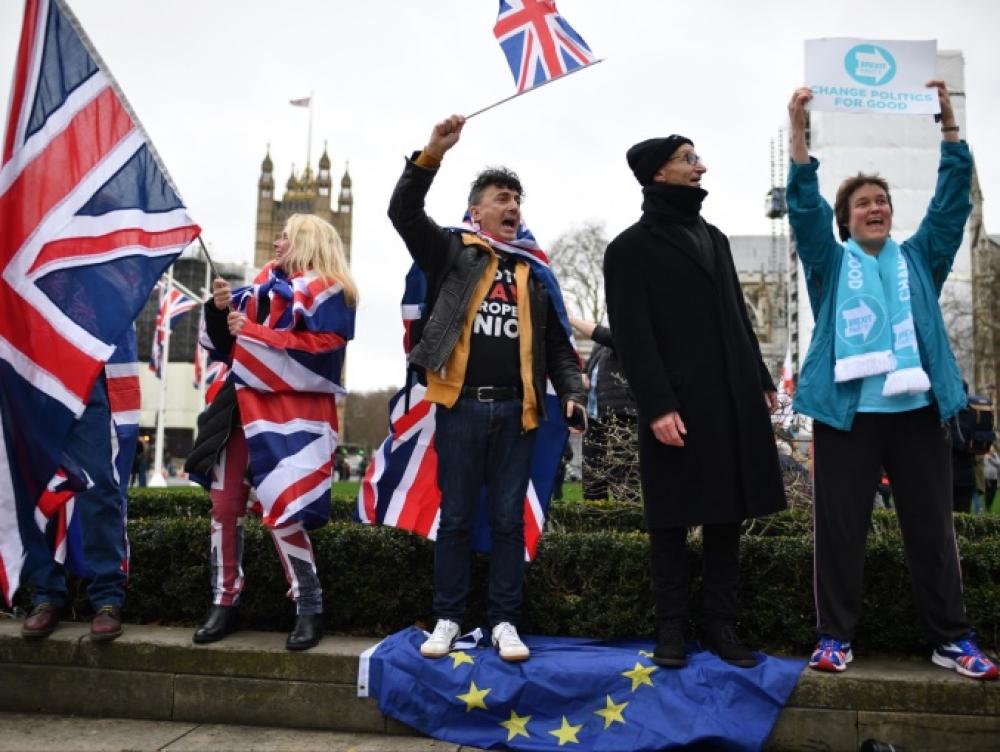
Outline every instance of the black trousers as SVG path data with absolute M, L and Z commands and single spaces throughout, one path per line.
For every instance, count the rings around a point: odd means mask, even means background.
M 706 621 L 714 619 L 735 621 L 738 608 L 740 523 L 703 525 L 703 610 Z M 654 529 L 649 531 L 653 588 L 658 622 L 687 619 L 689 615 L 689 576 L 687 564 L 687 528 Z
M 874 494 L 883 465 L 891 483 L 916 605 L 929 637 L 935 642 L 951 641 L 970 631 L 963 600 L 959 559 L 952 516 L 950 438 L 933 407 L 898 413 L 857 413 L 851 431 L 840 431 L 818 421 L 814 422 L 815 502 L 814 506 L 815 590 L 818 633 L 842 640 L 852 640 L 860 614 L 865 551 Z

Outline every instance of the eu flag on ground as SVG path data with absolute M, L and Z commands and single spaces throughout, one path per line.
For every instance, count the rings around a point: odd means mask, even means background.
M 596 58 L 584 40 L 557 11 L 554 0 L 500 0 L 498 17 L 493 31 L 507 60 L 519 92 L 523 91 L 595 62 Z
M 98 374 L 146 301 L 156 279 L 201 229 L 194 224 L 140 124 L 111 76 L 63 0 L 26 0 L 0 165 L 0 591 L 8 600 L 17 588 L 26 549 L 47 545 L 34 523 L 35 504 L 56 471 L 70 427 L 84 409 Z
M 708 652 L 691 653 L 684 669 L 661 669 L 651 662 L 652 643 L 635 641 L 602 642 L 578 638 L 525 636 L 532 658 L 521 664 L 504 663 L 492 647 L 457 649 L 444 659 L 428 660 L 418 653 L 426 634 L 413 626 L 387 638 L 373 650 L 359 675 L 385 714 L 433 737 L 459 744 L 488 749 L 613 751 L 638 752 L 691 745 L 704 749 L 757 750 L 763 747 L 805 664 L 803 660 L 766 657 L 753 669 L 734 668 Z

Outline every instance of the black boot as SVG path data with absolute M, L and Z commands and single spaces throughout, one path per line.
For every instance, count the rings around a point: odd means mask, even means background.
M 206 620 L 196 631 L 193 636 L 193 642 L 197 644 L 211 643 L 220 640 L 227 635 L 237 631 L 238 615 L 238 606 L 229 606 L 213 605 Z
M 731 665 L 743 668 L 752 668 L 759 664 L 759 658 L 742 643 L 736 632 L 733 622 L 725 620 L 711 620 L 706 623 L 703 633 L 702 642 L 703 646 Z
M 307 650 L 318 644 L 323 634 L 324 614 L 297 615 L 293 628 L 286 641 L 286 650 Z
M 684 626 L 684 620 L 671 620 L 659 623 L 657 641 L 652 660 L 655 664 L 662 667 L 679 668 L 687 664 L 686 656 Z

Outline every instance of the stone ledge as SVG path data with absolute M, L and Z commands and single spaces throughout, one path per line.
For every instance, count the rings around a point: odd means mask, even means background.
M 193 646 L 190 628 L 127 625 L 124 636 L 110 643 L 91 643 L 86 624 L 63 623 L 50 638 L 29 642 L 20 637 L 20 622 L 0 621 L 0 710 L 141 718 L 206 723 L 228 723 L 412 735 L 412 730 L 381 715 L 373 701 L 355 697 L 358 656 L 378 639 L 328 636 L 315 649 L 302 653 L 286 652 L 282 633 L 241 632 L 206 646 Z M 978 683 L 931 665 L 930 660 L 858 659 L 843 676 L 805 670 L 766 747 L 771 750 L 856 750 L 860 741 L 872 737 L 922 749 L 1000 750 L 1000 682 Z

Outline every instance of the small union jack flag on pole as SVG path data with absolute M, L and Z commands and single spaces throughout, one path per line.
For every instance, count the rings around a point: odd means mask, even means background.
M 536 88 L 600 62 L 583 39 L 558 12 L 554 0 L 500 0 L 498 17 L 494 29 L 494 34 L 506 58 L 518 89 L 517 93 L 467 115 L 467 120 Z
M 145 302 L 156 280 L 201 230 L 194 224 L 142 126 L 64 0 L 26 0 L 0 165 L 0 591 L 8 601 L 17 588 L 27 552 L 48 546 L 33 520 L 36 503 L 56 471 L 73 424 L 84 411 L 98 375 Z
M 171 285 L 168 292 L 164 293 L 167 284 L 160 282 L 159 308 L 157 314 L 149 368 L 155 373 L 158 378 L 162 378 L 161 363 L 165 340 L 167 336 L 167 326 L 172 332 L 184 314 L 200 304 L 199 302 Z
M 554 0 L 500 0 L 498 17 L 494 29 L 494 33 L 508 62 L 519 93 L 598 61 L 586 42 L 558 12 Z

